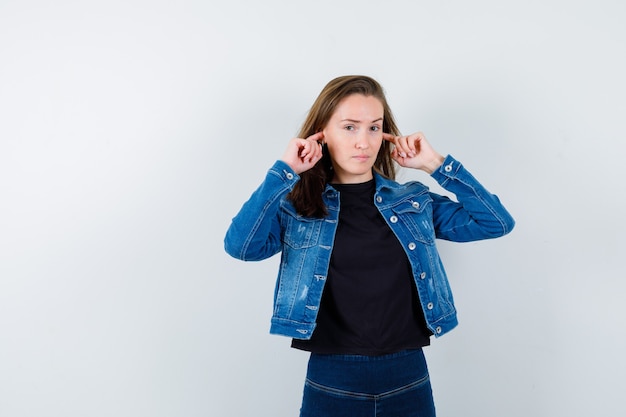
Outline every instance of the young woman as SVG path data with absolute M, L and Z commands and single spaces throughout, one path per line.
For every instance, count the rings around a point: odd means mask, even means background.
M 422 350 L 432 336 L 442 336 L 457 325 L 456 311 L 447 277 L 435 245 L 435 238 L 464 242 L 503 236 L 512 230 L 514 221 L 495 195 L 491 194 L 452 156 L 443 156 L 436 152 L 421 132 L 401 137 L 379 82 L 367 76 L 343 76 L 328 82 L 313 105 L 298 136 L 290 141 L 284 154 L 269 170 L 262 183 L 233 219 L 225 238 L 225 249 L 232 256 L 245 261 L 263 260 L 281 252 L 270 333 L 292 337 L 292 347 L 310 352 L 301 411 L 301 417 L 348 416 L 435 416 L 435 411 L 427 367 Z M 396 183 L 394 161 L 401 167 L 423 170 L 456 197 L 456 201 L 432 192 L 420 182 Z

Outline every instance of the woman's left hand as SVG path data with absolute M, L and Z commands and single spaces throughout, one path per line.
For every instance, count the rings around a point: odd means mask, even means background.
M 383 133 L 383 139 L 389 141 L 395 145 L 391 153 L 392 158 L 401 166 L 409 168 L 420 169 L 430 174 L 440 167 L 444 160 L 443 156 L 434 150 L 421 131 L 408 136 L 394 136 L 388 133 Z

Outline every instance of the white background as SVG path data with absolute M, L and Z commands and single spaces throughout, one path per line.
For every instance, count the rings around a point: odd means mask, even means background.
M 289 347 L 289 339 L 268 334 L 277 259 L 245 264 L 223 253 L 223 235 L 232 217 L 282 152 L 324 84 L 339 74 L 368 74 L 382 82 L 402 132 L 423 131 L 441 153 L 451 153 L 503 200 L 518 222 L 513 234 L 493 241 L 440 245 L 460 312 L 460 327 L 426 348 L 439 417 L 624 416 L 626 286 L 623 273 L 625 193 L 623 166 L 626 136 L 626 3 L 620 0 L 462 1 L 227 1 L 56 1 L 0 0 L 0 415 L 4 417 L 297 416 L 307 356 Z M 437 189 L 422 173 L 402 171 L 400 180 L 419 179 Z

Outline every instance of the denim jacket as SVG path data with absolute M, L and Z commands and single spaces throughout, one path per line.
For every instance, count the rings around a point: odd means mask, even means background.
M 260 261 L 282 252 L 274 296 L 274 305 L 270 333 L 301 339 L 309 339 L 316 326 L 316 319 L 328 270 L 340 210 L 339 193 L 329 184 L 322 195 L 329 213 L 325 218 L 309 218 L 299 215 L 286 197 L 300 177 L 285 163 L 278 160 L 268 172 L 265 179 L 233 219 L 224 239 L 226 253 L 245 261 Z M 414 279 L 428 328 L 438 337 L 453 329 L 458 323 L 450 286 L 435 244 L 435 238 L 463 242 L 500 237 L 510 232 L 514 225 L 514 220 L 495 195 L 489 193 L 453 156 L 447 156 L 443 164 L 431 175 L 442 187 L 455 195 L 458 202 L 429 191 L 428 187 L 416 181 L 401 184 L 375 173 L 376 189 L 374 203 L 402 245 L 411 264 Z

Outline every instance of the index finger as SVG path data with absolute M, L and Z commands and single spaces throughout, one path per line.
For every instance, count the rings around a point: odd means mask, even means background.
M 383 133 L 383 139 L 393 143 L 395 140 L 395 136 L 389 133 Z
M 323 135 L 323 131 L 320 131 L 306 138 L 306 140 L 310 140 L 317 141 L 323 138 L 324 134 Z

